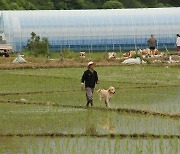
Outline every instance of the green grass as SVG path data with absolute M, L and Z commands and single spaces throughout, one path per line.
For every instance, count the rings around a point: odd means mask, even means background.
M 63 58 L 61 57 L 68 58 L 79 58 L 79 51 L 73 51 L 66 49 L 63 51 L 50 51 L 50 58 Z M 110 51 L 103 51 L 99 52 L 95 51 L 87 51 L 85 52 L 86 54 L 86 58 L 88 59 L 103 58 L 108 58 L 108 52 L 110 52 Z M 120 57 L 124 54 L 122 53 L 130 52 L 128 51 L 116 51 L 115 50 L 117 58 L 118 57 Z M 32 51 L 24 51 L 21 53 L 27 56 L 34 56 Z M 169 54 L 172 55 L 179 55 L 179 52 L 175 51 L 171 50 L 173 51 L 169 51 Z M 38 55 L 38 57 L 45 57 L 45 55 Z M 162 51 L 159 52 L 165 52 L 163 53 L 168 54 L 167 52 L 162 50 Z M 18 54 L 14 53 L 14 57 L 15 56 Z M 114 51 L 111 51 L 111 53 L 112 52 Z M 81 51 L 83 52 L 85 51 Z
M 63 50 L 65 51 L 53 52 L 55 51 L 50 51 L 50 57 L 48 57 L 52 59 L 56 59 L 67 58 L 65 59 L 79 58 L 80 54 L 80 52 L 76 51 L 77 52 L 73 51 L 69 51 L 68 49 Z M 85 53 L 86 59 L 91 59 L 95 60 L 95 59 L 97 60 L 108 59 L 108 50 L 107 52 L 103 51 L 101 52 L 93 51 L 89 52 L 91 51 L 86 51 Z M 25 51 L 21 53 L 23 54 L 27 57 L 31 59 L 32 57 L 34 58 L 33 52 L 29 51 Z M 117 57 L 121 57 L 123 53 L 118 51 L 117 50 L 116 55 Z M 42 54 L 38 55 L 38 58 L 42 58 L 44 59 L 47 57 L 44 55 L 40 55 Z M 15 54 L 12 54 L 12 56 L 17 56 L 17 53 L 13 53 Z M 84 52 L 83 50 L 82 52 Z
M 168 112 L 179 112 L 179 108 L 176 108 L 179 104 L 180 97 L 178 93 L 180 86 L 179 80 L 180 78 L 180 72 L 179 68 L 175 67 L 171 67 L 167 68 L 163 67 L 143 66 L 117 66 L 115 67 L 97 67 L 96 69 L 99 75 L 100 84 L 96 86 L 96 90 L 100 88 L 108 88 L 109 86 L 113 86 L 117 89 L 116 94 L 112 99 L 112 107 L 132 107 L 142 109 L 158 110 Z M 1 71 L 0 81 L 1 83 L 1 93 L 13 93 L 20 92 L 18 93 L 31 92 L 42 92 L 55 91 L 55 93 L 46 93 L 27 95 L 14 95 L 4 96 L 3 99 L 18 100 L 24 98 L 30 101 L 49 101 L 61 104 L 84 105 L 86 101 L 84 91 L 81 91 L 80 86 L 80 79 L 83 72 L 86 68 L 60 68 L 58 69 L 41 69 L 9 70 L 5 70 Z M 98 106 L 99 100 L 98 95 L 95 91 L 94 95 L 94 102 L 96 106 Z
M 1 134 L 19 134 L 54 133 L 88 133 L 108 134 L 111 133 L 119 134 L 123 133 L 127 134 L 138 133 L 136 134 L 148 133 L 160 135 L 180 135 L 179 119 L 172 119 L 163 117 L 136 115 L 125 113 L 119 113 L 104 111 L 56 107 L 48 106 L 28 105 L 6 104 L 0 104 L 0 130 Z M 116 89 L 116 93 L 111 102 L 112 108 L 127 108 L 153 110 L 155 111 L 173 113 L 180 113 L 180 97 L 179 93 L 180 89 L 180 69 L 177 67 L 139 66 L 136 65 L 132 66 L 118 66 L 96 67 L 99 77 L 100 83 L 96 88 L 94 94 L 94 103 L 95 107 L 99 106 L 99 97 L 96 90 L 100 88 L 107 88 L 113 85 Z M 51 102 L 61 105 L 85 105 L 86 101 L 85 96 L 85 92 L 81 90 L 80 79 L 86 68 L 58 68 L 54 69 L 34 69 L 0 70 L 0 100 L 19 100 L 23 98 L 30 102 L 37 101 L 44 103 Z M 38 139 L 32 138 L 28 139 L 24 138 L 21 140 L 18 138 L 0 138 L 4 142 L 0 142 L 0 152 L 15 151 L 19 148 L 20 143 L 23 141 L 23 149 L 21 146 L 22 153 L 30 153 L 30 149 L 35 153 L 39 153 L 45 150 L 48 154 L 51 151 L 64 151 L 61 153 L 79 153 L 78 151 L 80 148 L 82 153 L 86 148 L 91 153 L 109 153 L 117 153 L 120 151 L 126 153 L 130 150 L 134 153 L 164 153 L 165 149 L 171 153 L 177 153 L 180 140 L 170 139 L 166 140 L 162 139 L 154 140 L 149 139 L 145 140 L 137 139 L 138 140 L 124 139 L 102 139 L 86 137 L 73 139 L 69 138 L 62 139 L 54 138 L 56 139 L 46 138 Z M 89 146 L 93 148 L 88 148 Z

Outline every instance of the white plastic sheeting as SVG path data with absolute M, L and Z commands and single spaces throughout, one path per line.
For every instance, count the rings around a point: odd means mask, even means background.
M 27 41 L 30 37 L 30 33 L 34 32 L 41 37 L 48 37 L 52 49 L 59 51 L 65 48 L 81 51 L 98 50 L 108 51 L 131 49 L 136 49 L 140 48 L 143 49 L 148 47 L 147 40 L 153 33 L 158 41 L 158 48 L 164 48 L 164 44 L 168 48 L 174 48 L 176 38 L 176 34 L 180 32 L 180 8 L 147 8 L 145 9 L 132 9 L 98 10 L 53 10 L 19 11 L 0 11 L 0 25 L 3 25 L 3 29 L 7 39 L 8 43 L 13 44 L 15 51 L 19 51 L 26 47 Z
M 27 62 L 23 57 L 22 59 L 22 55 L 18 55 L 16 59 L 14 59 L 13 63 L 27 63 Z
M 136 58 L 131 58 L 127 59 L 122 62 L 124 64 L 145 64 L 147 63 L 143 60 L 142 60 L 138 57 Z

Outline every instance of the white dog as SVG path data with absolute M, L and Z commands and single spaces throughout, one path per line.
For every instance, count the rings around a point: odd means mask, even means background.
M 80 58 L 85 58 L 85 52 L 80 52 Z
M 110 52 L 108 53 L 109 59 L 115 59 L 116 57 L 116 52 Z
M 100 93 L 100 106 L 101 108 L 102 100 L 103 98 L 105 101 L 106 106 L 109 108 L 110 108 L 110 101 L 111 97 L 115 94 L 115 88 L 114 87 L 110 87 L 110 88 L 106 90 L 102 89 L 98 89 L 100 90 L 96 91 Z

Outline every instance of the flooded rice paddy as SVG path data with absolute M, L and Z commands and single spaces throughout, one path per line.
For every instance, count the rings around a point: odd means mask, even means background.
M 180 69 L 176 67 L 134 66 L 120 66 L 118 67 L 96 67 L 100 80 L 100 84 L 96 86 L 96 90 L 100 88 L 107 88 L 113 85 L 116 89 L 116 94 L 111 101 L 111 107 L 114 109 L 129 109 L 129 112 L 116 112 L 109 110 L 101 110 L 99 107 L 99 98 L 98 93 L 94 92 L 94 108 L 90 109 L 83 108 L 86 102 L 85 97 L 85 93 L 80 88 L 80 79 L 83 72 L 86 68 L 70 68 L 48 69 L 33 69 L 11 70 L 1 70 L 0 83 L 1 88 L 0 93 L 0 153 L 136 153 L 180 153 L 180 120 L 179 116 L 180 112 Z M 151 112 L 160 112 L 166 114 L 177 114 L 178 118 L 173 118 L 166 116 L 161 116 L 139 113 L 141 114 L 131 113 L 131 109 L 144 110 Z M 13 103 L 14 100 L 21 103 Z M 81 106 L 76 109 L 75 106 Z M 39 102 L 37 104 L 32 102 Z M 68 105 L 71 107 L 64 107 Z

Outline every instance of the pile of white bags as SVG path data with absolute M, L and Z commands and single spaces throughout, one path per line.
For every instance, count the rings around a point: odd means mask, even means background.
M 145 64 L 147 63 L 143 60 L 142 60 L 138 57 L 136 58 L 131 58 L 127 59 L 122 62 L 124 64 Z
M 22 55 L 18 55 L 18 57 L 12 62 L 15 63 L 27 63 L 27 62 L 23 57 L 22 59 Z

